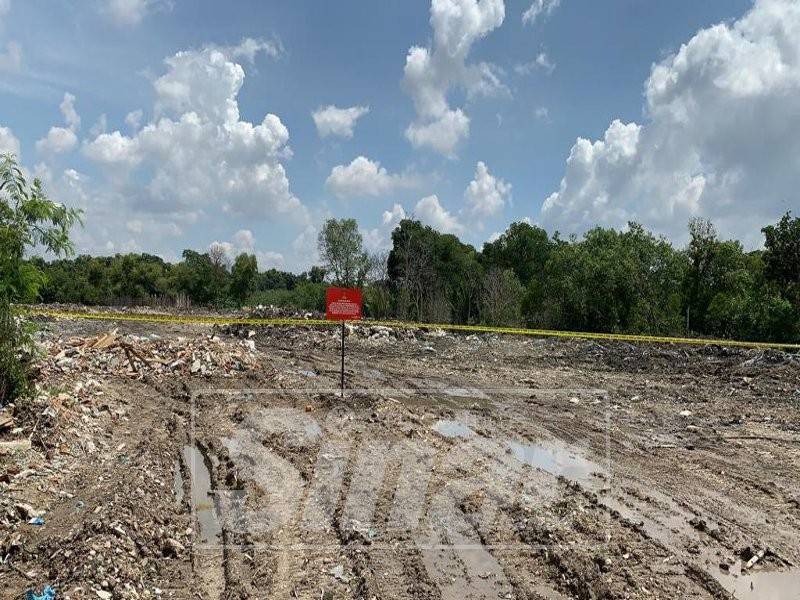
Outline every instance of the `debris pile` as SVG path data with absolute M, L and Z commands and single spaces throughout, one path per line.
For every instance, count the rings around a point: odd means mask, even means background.
M 247 371 L 255 365 L 256 342 L 249 339 L 233 343 L 224 341 L 214 335 L 197 337 L 193 339 L 177 338 L 168 340 L 155 336 L 118 335 L 117 329 L 99 336 L 86 338 L 75 337 L 45 342 L 46 358 L 42 366 L 43 373 L 75 373 L 101 375 L 114 373 L 131 377 L 140 377 L 145 374 L 157 376 L 176 375 L 184 376 L 189 375 L 230 377 L 238 372 Z
M 258 305 L 253 307 L 249 307 L 245 309 L 245 316 L 248 318 L 259 318 L 263 319 L 270 318 L 288 318 L 311 319 L 323 319 L 325 315 L 317 311 L 302 311 L 288 307 L 280 307 L 272 305 Z

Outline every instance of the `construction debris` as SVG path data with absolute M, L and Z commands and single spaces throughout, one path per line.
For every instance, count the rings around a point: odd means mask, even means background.
M 237 342 L 224 341 L 215 335 L 199 336 L 193 339 L 182 338 L 166 340 L 156 336 L 119 335 L 116 329 L 95 337 L 83 338 L 75 337 L 44 342 L 47 358 L 41 369 L 47 374 L 51 372 L 71 373 L 76 372 L 95 375 L 116 374 L 131 377 L 140 377 L 146 374 L 158 377 L 172 375 L 231 376 L 235 373 L 249 370 L 255 363 L 256 346 L 252 340 Z

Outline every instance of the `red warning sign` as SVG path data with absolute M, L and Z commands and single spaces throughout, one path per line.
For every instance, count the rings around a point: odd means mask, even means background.
M 345 288 L 331 287 L 326 289 L 326 319 L 331 320 L 360 320 L 362 315 L 362 293 L 360 289 L 356 288 Z

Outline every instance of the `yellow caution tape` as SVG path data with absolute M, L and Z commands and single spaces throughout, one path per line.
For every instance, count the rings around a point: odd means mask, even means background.
M 490 333 L 542 337 L 574 338 L 634 342 L 704 345 L 712 344 L 751 348 L 773 348 L 789 350 L 800 350 L 800 344 L 683 337 L 568 331 L 475 325 L 437 324 L 397 321 L 381 321 L 370 320 L 364 321 L 365 325 L 382 326 L 407 329 L 437 329 L 475 333 Z M 222 317 L 195 315 L 173 315 L 148 313 L 94 312 L 53 310 L 37 307 L 21 307 L 21 311 L 29 315 L 66 319 L 192 324 L 219 325 L 283 326 L 335 326 L 340 322 L 322 319 Z

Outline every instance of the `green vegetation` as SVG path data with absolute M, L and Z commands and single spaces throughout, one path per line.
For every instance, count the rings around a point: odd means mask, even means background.
M 69 239 L 69 230 L 80 218 L 79 213 L 54 203 L 47 198 L 38 179 L 29 185 L 12 155 L 3 155 L 0 159 L 0 407 L 28 392 L 28 364 L 32 349 L 31 330 L 16 318 L 11 305 L 32 301 L 36 299 L 45 280 L 45 276 L 38 263 L 24 260 L 26 252 L 36 249 L 57 254 L 68 254 L 73 249 Z
M 38 290 L 41 301 L 95 304 L 158 304 L 228 306 L 267 304 L 309 310 L 323 310 L 326 285 L 363 285 L 366 314 L 376 318 L 394 318 L 436 322 L 479 323 L 576 330 L 675 335 L 694 335 L 791 342 L 800 342 L 800 219 L 788 215 L 763 229 L 765 249 L 747 252 L 738 241 L 721 240 L 712 224 L 701 219 L 689 222 L 689 244 L 681 249 L 632 222 L 624 231 L 596 227 L 580 238 L 565 239 L 523 222 L 513 223 L 500 237 L 479 251 L 450 234 L 442 234 L 415 220 L 403 220 L 393 232 L 390 253 L 371 257 L 365 251 L 354 219 L 328 220 L 319 236 L 319 250 L 324 264 L 299 275 L 273 269 L 258 273 L 255 256 L 242 254 L 231 263 L 220 251 L 204 253 L 186 250 L 178 264 L 170 264 L 155 256 L 130 254 L 111 257 L 80 256 L 71 260 L 32 260 L 27 264 L 46 274 L 46 283 Z

